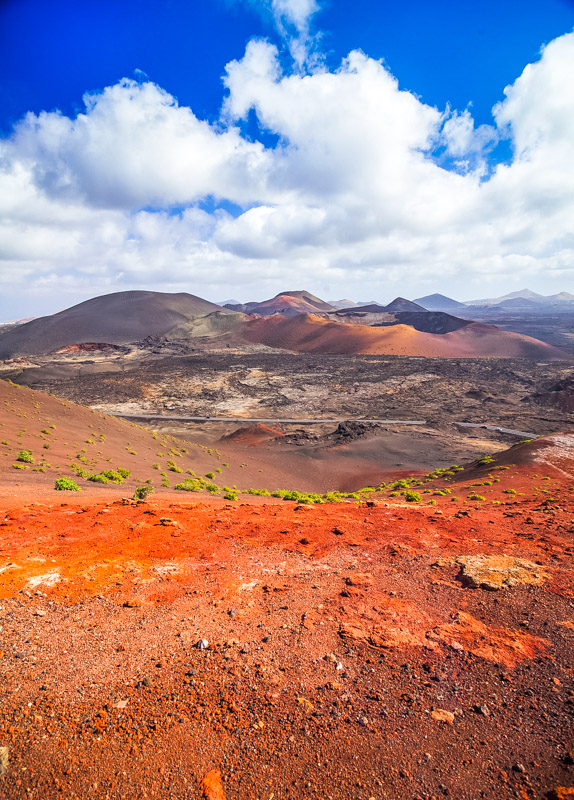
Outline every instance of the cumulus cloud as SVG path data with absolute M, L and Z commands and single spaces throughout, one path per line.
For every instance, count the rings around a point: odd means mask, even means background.
M 227 93 L 217 124 L 202 120 L 154 83 L 125 80 L 85 99 L 85 110 L 72 119 L 58 113 L 29 114 L 0 146 L 0 285 L 49 293 L 54 288 L 87 293 L 139 286 L 186 290 L 216 298 L 247 284 L 260 296 L 290 285 L 349 295 L 361 284 L 388 297 L 388 285 L 425 287 L 478 284 L 546 275 L 557 280 L 573 277 L 574 259 L 574 33 L 553 40 L 504 93 L 504 99 L 495 107 L 493 125 L 476 127 L 470 109 L 439 111 L 403 89 L 384 65 L 355 50 L 333 71 L 282 72 L 277 48 L 265 41 L 250 41 L 243 58 L 228 65 L 224 79 Z M 277 146 L 270 147 L 241 135 L 241 123 L 254 111 L 263 132 L 276 134 Z M 509 138 L 514 152 L 508 163 L 489 163 L 489 149 L 501 138 Z M 293 25 L 305 26 L 315 3 L 286 3 Z
M 86 111 L 72 120 L 58 113 L 28 114 L 17 126 L 13 137 L 5 146 L 5 160 L 14 158 L 31 169 L 35 185 L 49 196 L 76 201 L 83 198 L 92 205 L 126 208 L 150 204 L 164 206 L 198 200 L 209 194 L 242 203 L 258 199 L 264 194 L 268 160 L 261 144 L 244 140 L 233 126 L 220 130 L 197 118 L 189 108 L 179 106 L 174 98 L 155 84 L 125 80 L 98 93 L 84 96 Z

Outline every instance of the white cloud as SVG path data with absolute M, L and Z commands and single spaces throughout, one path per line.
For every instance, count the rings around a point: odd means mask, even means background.
M 202 121 L 157 85 L 126 80 L 86 98 L 86 109 L 73 120 L 57 113 L 29 114 L 0 149 L 0 285 L 7 291 L 27 288 L 47 293 L 57 287 L 87 294 L 140 285 L 182 289 L 215 297 L 229 295 L 231 286 L 251 285 L 258 296 L 293 285 L 344 295 L 372 294 L 388 296 L 390 282 L 403 292 L 426 285 L 445 290 L 457 285 L 471 296 L 489 281 L 536 282 L 543 289 L 545 277 L 564 283 L 574 275 L 574 33 L 550 42 L 537 62 L 527 66 L 494 109 L 495 126 L 475 126 L 470 110 L 441 112 L 401 89 L 393 75 L 380 63 L 355 50 L 334 72 L 318 67 L 306 73 L 283 74 L 276 48 L 264 41 L 250 41 L 243 58 L 228 65 L 225 80 L 228 93 L 218 125 Z M 239 126 L 253 108 L 263 129 L 279 136 L 274 149 L 242 137 Z M 510 137 L 515 152 L 511 161 L 485 172 L 489 148 L 501 137 Z M 305 26 L 315 3 L 289 3 L 292 25 Z M 210 196 L 220 202 L 215 211 L 202 210 L 199 203 Z M 238 216 L 231 215 L 228 202 L 243 209 Z M 444 150 L 452 161 L 448 163 L 433 156 Z

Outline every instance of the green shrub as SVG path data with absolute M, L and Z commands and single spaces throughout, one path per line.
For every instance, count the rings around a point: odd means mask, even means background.
M 146 485 L 144 486 L 138 486 L 135 491 L 133 497 L 134 500 L 145 500 L 153 493 L 154 489 L 152 486 Z
M 421 495 L 417 492 L 413 491 L 407 491 L 404 493 L 404 497 L 407 503 L 408 502 L 420 502 L 422 498 L 421 499 Z
M 211 480 L 213 480 L 215 476 L 213 472 L 209 472 L 205 474 L 205 477 Z
M 130 470 L 126 468 L 120 467 L 118 467 L 116 471 L 124 480 L 128 478 L 130 475 Z
M 227 491 L 223 496 L 225 500 L 236 501 L 237 501 L 238 497 L 237 493 L 232 491 Z
M 475 501 L 484 501 L 486 498 L 483 496 L 476 493 L 472 493 L 467 496 L 468 500 Z
M 183 469 L 178 466 L 177 465 L 173 460 L 168 460 L 167 465 L 168 470 L 177 473 L 182 473 Z
M 93 482 L 105 484 L 110 483 L 109 478 L 102 474 L 90 474 L 87 476 L 87 480 Z
M 187 478 L 182 482 L 175 485 L 174 489 L 179 491 L 200 492 L 202 487 L 202 482 L 191 478 Z
M 506 494 L 513 495 L 515 495 L 516 494 L 516 490 L 512 488 L 509 488 L 501 490 Z
M 23 470 L 29 469 L 29 466 L 25 464 L 13 464 L 13 467 L 14 469 Z
M 55 490 L 62 491 L 81 491 L 80 487 L 72 480 L 66 477 L 62 477 L 55 480 Z
M 17 461 L 25 463 L 34 463 L 35 460 L 30 450 L 20 450 L 16 457 Z

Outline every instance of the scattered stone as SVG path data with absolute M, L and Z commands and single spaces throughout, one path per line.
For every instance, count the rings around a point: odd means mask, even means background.
M 161 517 L 159 521 L 162 526 L 169 527 L 179 527 L 179 523 L 174 520 L 170 518 L 165 517 Z
M 333 653 L 329 653 L 324 656 L 324 660 L 325 660 L 332 663 L 337 663 L 337 658 Z
M 451 725 L 453 724 L 455 717 L 454 713 L 448 711 L 443 709 L 435 709 L 430 712 L 430 716 L 436 721 L 445 723 Z
M 479 588 L 494 591 L 523 584 L 541 585 L 547 580 L 547 574 L 539 565 L 521 558 L 516 558 L 504 555 L 482 555 L 462 556 L 457 558 L 455 563 L 461 566 L 460 574 L 456 577 L 468 588 Z
M 120 700 L 115 704 L 115 708 L 121 710 L 125 709 L 128 705 L 128 701 L 126 700 Z
M 34 613 L 36 617 L 37 616 L 42 617 L 46 616 L 48 612 L 46 610 L 42 609 L 36 609 Z
M 478 704 L 473 706 L 473 709 L 475 713 L 480 714 L 486 717 L 490 716 L 490 711 L 489 707 L 485 704 Z
M 208 640 L 204 639 L 200 639 L 196 644 L 196 648 L 203 651 L 209 648 L 209 644 Z
M 8 770 L 9 764 L 9 748 L 6 746 L 0 746 L 0 776 L 5 774 Z
M 335 535 L 339 536 L 344 535 L 344 531 L 343 531 L 338 527 L 334 527 L 332 531 L 334 535 Z
M 556 788 L 550 791 L 547 795 L 548 800 L 571 800 L 571 798 L 574 798 L 574 787 L 569 787 L 557 786 Z
M 372 586 L 374 581 L 373 576 L 369 573 L 355 573 L 353 576 L 349 576 L 344 579 L 347 586 L 360 587 L 368 587 Z
M 297 699 L 299 704 L 301 705 L 307 714 L 313 713 L 315 709 L 314 705 L 307 699 L 303 697 L 298 697 Z
M 220 771 L 215 769 L 206 774 L 201 784 L 202 795 L 205 800 L 225 800 L 225 796 L 222 784 Z

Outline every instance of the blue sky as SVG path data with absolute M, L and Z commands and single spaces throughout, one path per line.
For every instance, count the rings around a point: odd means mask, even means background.
M 221 73 L 228 61 L 241 57 L 248 39 L 259 35 L 279 41 L 271 15 L 258 12 L 256 4 L 218 0 L 102 0 L 84 3 L 67 0 L 5 0 L 0 5 L 0 123 L 5 131 L 28 111 L 60 109 L 69 114 L 80 106 L 83 92 L 105 87 L 140 70 L 203 117 L 216 117 L 222 101 Z M 526 63 L 535 59 L 541 45 L 574 28 L 574 0 L 501 0 L 483 0 L 479 3 L 462 3 L 457 0 L 386 2 L 379 0 L 329 0 L 314 17 L 313 28 L 321 33 L 321 46 L 330 64 L 335 65 L 351 50 L 359 47 L 373 58 L 385 60 L 402 85 L 433 106 L 463 108 L 470 102 L 477 122 L 492 122 L 491 107 L 501 99 L 501 89 L 516 78 Z
M 541 291 L 572 289 L 572 243 L 563 221 L 572 196 L 553 179 L 542 189 L 540 176 L 562 171 L 547 161 L 548 152 L 562 153 L 572 119 L 563 108 L 568 98 L 553 100 L 550 91 L 573 82 L 570 32 L 574 26 L 573 0 L 537 2 L 379 2 L 367 0 L 104 0 L 94 3 L 34 0 L 5 0 L 0 5 L 0 129 L 6 148 L 1 151 L 8 223 L 0 233 L 0 283 L 4 300 L 0 315 L 46 312 L 94 293 L 129 288 L 185 289 L 212 298 L 256 299 L 284 288 L 307 288 L 330 298 L 349 295 L 384 300 L 399 292 L 412 296 L 438 290 L 462 299 L 530 286 Z M 361 130 L 368 130 L 364 161 L 347 158 L 348 149 L 362 151 Z M 350 174 L 379 175 L 373 186 L 351 181 Z M 530 202 L 515 202 L 518 196 L 543 196 L 533 212 Z M 87 92 L 100 93 L 87 113 L 82 96 Z M 485 249 L 485 232 L 500 224 L 507 220 Z M 142 124 L 155 132 L 137 144 Z M 471 219 L 476 230 L 465 237 L 459 234 Z M 538 66 L 534 73 L 518 80 L 529 63 Z M 321 131 L 322 102 L 330 132 Z M 420 187 L 416 202 L 403 187 Z M 498 207 L 497 216 L 487 219 L 487 205 Z M 125 154 L 138 151 L 127 171 Z M 510 100 L 503 93 L 507 85 L 516 87 Z M 503 102 L 498 118 L 492 116 L 493 105 Z M 532 167 L 535 142 L 539 171 Z M 117 158 L 117 171 L 105 170 Z M 340 90 L 340 109 L 332 100 Z

